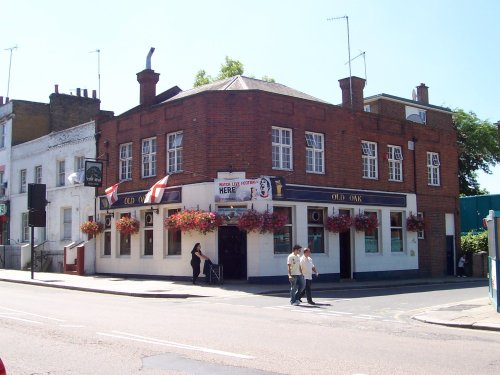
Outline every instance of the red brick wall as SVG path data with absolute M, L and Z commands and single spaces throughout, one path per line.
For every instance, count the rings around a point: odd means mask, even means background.
M 458 173 L 456 135 L 451 125 L 451 114 L 447 118 L 444 114 L 428 112 L 429 125 L 417 124 L 404 120 L 404 104 L 401 109 L 384 104 L 384 115 L 353 111 L 341 107 L 257 91 L 218 91 L 203 93 L 116 118 L 99 124 L 101 134 L 98 154 L 106 153 L 110 161 L 104 172 L 104 186 L 99 193 L 118 181 L 118 148 L 121 143 L 133 142 L 133 180 L 121 184 L 120 192 L 148 189 L 154 182 L 166 174 L 166 134 L 183 130 L 183 173 L 172 175 L 169 183 L 177 185 L 213 180 L 219 171 L 245 171 L 248 178 L 263 175 L 285 176 L 287 183 L 345 188 L 363 189 L 418 194 L 418 210 L 424 212 L 427 220 L 426 239 L 422 240 L 419 254 L 422 270 L 429 275 L 443 274 L 446 269 L 445 259 L 444 214 L 458 212 Z M 271 162 L 271 131 L 273 126 L 293 128 L 293 171 L 273 170 Z M 323 133 L 325 137 L 325 175 L 305 173 L 305 131 Z M 141 139 L 157 136 L 157 176 L 141 180 Z M 377 141 L 379 176 L 377 180 L 362 179 L 361 140 Z M 388 144 L 403 146 L 404 182 L 388 182 L 388 164 L 384 157 Z M 440 152 L 441 187 L 427 186 L 426 151 Z M 408 149 L 408 141 L 415 139 L 416 182 L 414 178 L 414 152 Z M 386 117 L 388 112 L 397 118 Z

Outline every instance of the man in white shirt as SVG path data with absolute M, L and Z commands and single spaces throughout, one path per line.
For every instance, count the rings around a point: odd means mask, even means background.
M 303 254 L 300 259 L 300 263 L 302 271 L 305 281 L 305 288 L 302 292 L 300 296 L 301 298 L 305 293 L 307 298 L 307 302 L 312 305 L 315 305 L 315 303 L 312 299 L 311 291 L 312 277 L 313 271 L 318 277 L 319 273 L 317 271 L 310 255 L 311 252 L 309 248 L 304 248 Z
M 296 244 L 293 248 L 292 253 L 288 256 L 287 260 L 288 272 L 289 281 L 291 285 L 290 294 L 290 303 L 293 305 L 297 305 L 301 302 L 299 300 L 304 288 L 304 281 L 301 267 L 300 262 L 300 258 L 301 246 Z

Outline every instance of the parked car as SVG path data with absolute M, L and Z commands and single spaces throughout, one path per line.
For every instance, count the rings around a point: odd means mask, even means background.
M 4 365 L 0 357 L 0 375 L 6 375 L 6 370 Z

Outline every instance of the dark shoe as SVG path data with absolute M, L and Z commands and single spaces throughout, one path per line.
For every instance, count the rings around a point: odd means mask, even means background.
M 313 305 L 317 304 L 313 301 L 308 301 L 308 304 Z
M 297 300 L 301 303 L 302 303 L 302 300 L 300 299 Z

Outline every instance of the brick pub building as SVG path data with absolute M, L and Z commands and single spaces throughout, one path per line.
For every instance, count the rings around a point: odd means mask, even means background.
M 238 76 L 185 91 L 174 87 L 158 95 L 155 89 L 160 76 L 148 67 L 137 75 L 140 87 L 140 105 L 107 121 L 99 123 L 98 155 L 104 155 L 104 185 L 98 192 L 98 216 L 106 223 L 104 232 L 96 237 L 96 272 L 106 274 L 151 275 L 182 279 L 190 278 L 190 252 L 196 242 L 200 242 L 204 253 L 223 266 L 226 277 L 254 282 L 286 280 L 286 257 L 295 243 L 312 248 L 312 256 L 323 280 L 392 278 L 403 277 L 438 276 L 452 273 L 458 237 L 458 172 L 456 135 L 450 110 L 428 104 L 428 87 L 421 83 L 412 101 L 384 94 L 363 98 L 364 79 L 356 77 L 339 80 L 344 102 L 341 106 L 333 105 L 279 84 Z M 213 232 L 205 234 L 167 230 L 163 220 L 175 211 L 194 209 L 223 213 L 229 219 Z M 284 233 L 248 233 L 238 230 L 233 217 L 251 208 L 260 211 L 278 211 L 289 216 Z M 377 217 L 380 226 L 370 233 L 352 229 L 343 233 L 331 233 L 324 228 L 327 217 L 340 214 L 353 216 L 363 213 Z M 269 197 L 254 200 L 249 196 L 218 196 L 217 186 L 229 186 L 235 181 L 251 183 L 259 180 L 272 185 Z M 162 202 L 154 205 L 141 203 L 149 188 L 166 174 L 170 175 Z M 140 221 L 139 233 L 126 236 L 117 232 L 114 223 L 123 215 L 130 215 Z M 406 217 L 417 213 L 425 218 L 425 229 L 417 232 L 407 230 Z M 103 190 L 119 182 L 118 201 L 109 206 Z

